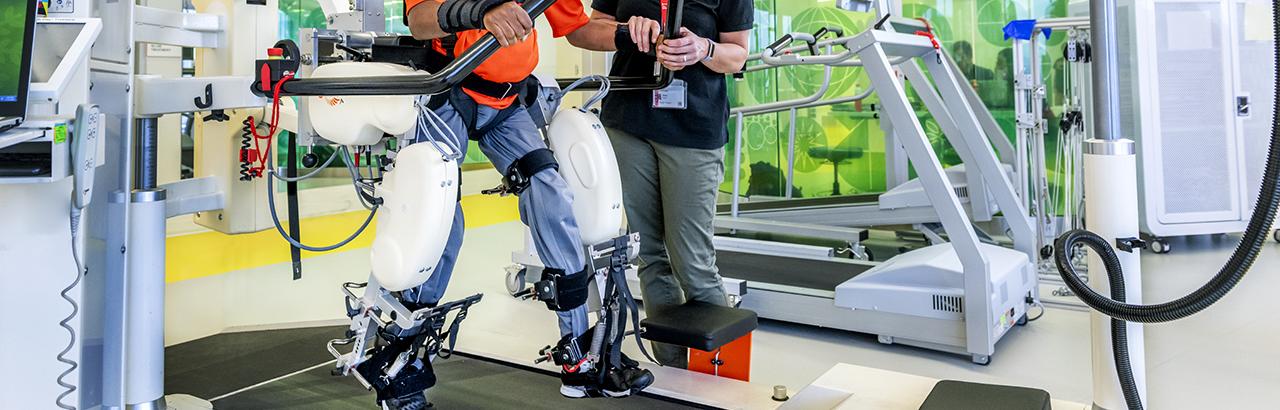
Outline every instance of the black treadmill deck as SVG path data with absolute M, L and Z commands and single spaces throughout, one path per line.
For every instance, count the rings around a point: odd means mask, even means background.
M 838 285 L 863 273 L 874 266 L 868 264 L 835 262 L 802 258 L 717 250 L 717 265 L 723 277 L 743 280 L 749 283 L 763 283 L 783 285 L 801 288 L 831 291 Z
M 323 348 L 326 341 L 343 335 L 346 326 L 261 331 L 220 334 L 166 348 L 166 389 L 170 393 L 189 394 L 208 400 L 262 383 L 268 382 L 213 401 L 215 409 L 376 409 L 373 393 L 367 390 L 350 376 L 331 376 L 332 365 L 325 365 L 295 374 L 291 374 L 333 359 Z M 533 369 L 469 356 L 460 353 L 449 359 L 439 359 L 433 364 L 440 382 L 426 393 L 436 409 L 503 408 L 553 409 L 577 408 L 594 409 L 680 409 L 701 407 L 653 395 L 643 394 L 623 399 L 567 399 L 559 394 L 559 378 L 543 369 Z

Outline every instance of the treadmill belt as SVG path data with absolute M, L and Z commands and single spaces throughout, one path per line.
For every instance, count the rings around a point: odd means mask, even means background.
M 832 290 L 838 285 L 872 268 L 865 264 L 833 262 L 801 258 L 717 250 L 717 265 L 722 276 L 729 278 L 744 280 L 748 282 L 775 284 L 809 289 Z
M 689 407 L 655 398 L 639 396 L 622 399 L 568 399 L 559 395 L 559 377 L 482 360 L 455 356 L 447 360 L 439 359 L 434 363 L 439 383 L 427 392 L 428 400 L 438 409 L 495 409 L 499 408 L 554 409 L 576 408 L 589 409 L 641 408 L 646 409 L 681 409 Z M 213 402 L 216 409 L 374 409 L 374 394 L 364 389 L 354 378 L 330 376 L 330 366 L 324 366 Z
M 170 393 L 183 393 L 206 399 L 222 396 L 257 384 L 262 385 L 213 401 L 215 409 L 376 409 L 374 394 L 364 388 L 351 376 L 331 376 L 332 365 L 325 365 L 297 374 L 293 373 L 333 359 L 324 349 L 324 342 L 343 335 L 345 326 L 243 332 L 219 334 L 166 348 L 166 390 Z M 505 408 L 559 409 L 568 408 L 604 409 L 621 408 L 667 409 L 688 408 L 692 406 L 655 396 L 640 395 L 624 399 L 567 399 L 559 395 L 559 378 L 552 374 L 479 358 L 468 357 L 460 353 L 449 359 L 438 359 L 434 365 L 440 382 L 426 393 L 436 409 Z

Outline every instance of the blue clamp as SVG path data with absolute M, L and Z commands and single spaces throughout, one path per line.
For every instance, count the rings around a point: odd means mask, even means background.
M 1030 40 L 1034 32 L 1037 21 L 1034 19 L 1029 19 L 1025 20 L 1013 20 L 1004 26 L 1002 30 L 1004 39 L 1007 40 L 1011 38 L 1026 40 Z M 1046 39 L 1050 37 L 1052 29 L 1045 27 L 1042 31 Z

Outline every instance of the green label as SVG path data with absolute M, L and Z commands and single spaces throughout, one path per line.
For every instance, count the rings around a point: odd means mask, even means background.
M 54 134 L 54 144 L 60 144 L 66 142 L 67 136 L 67 128 L 65 124 L 59 124 L 53 128 Z

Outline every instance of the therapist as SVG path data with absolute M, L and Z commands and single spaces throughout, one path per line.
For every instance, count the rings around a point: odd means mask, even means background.
M 645 310 L 651 315 L 661 307 L 695 301 L 718 305 L 728 305 L 712 244 L 713 222 L 718 189 L 724 177 L 724 157 L 729 109 L 725 74 L 741 71 L 746 61 L 749 30 L 753 24 L 753 2 L 749 0 L 685 0 L 683 24 L 677 38 L 659 40 L 662 6 L 671 7 L 675 0 L 594 0 L 592 19 L 625 24 L 632 38 L 619 38 L 610 76 L 652 77 L 656 62 L 676 72 L 674 82 L 664 91 L 619 91 L 610 93 L 603 102 L 601 118 L 611 138 L 620 166 L 626 211 L 630 227 L 641 234 L 639 275 Z M 654 343 L 655 358 L 664 365 L 686 368 L 687 350 L 683 347 Z

